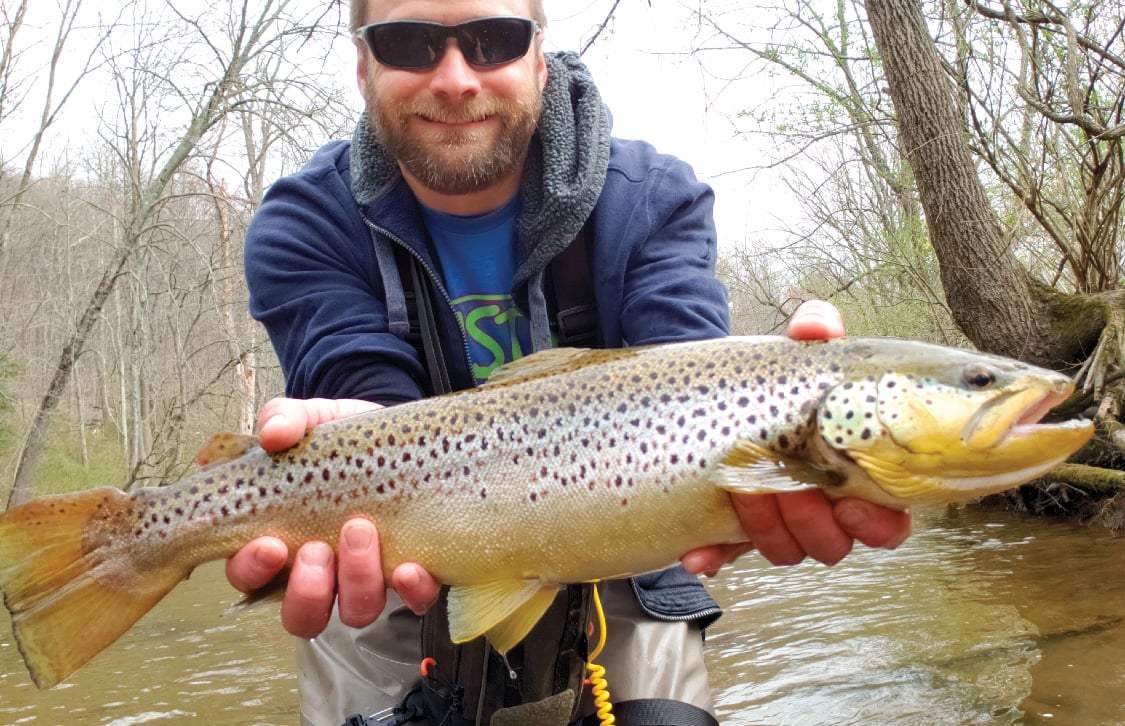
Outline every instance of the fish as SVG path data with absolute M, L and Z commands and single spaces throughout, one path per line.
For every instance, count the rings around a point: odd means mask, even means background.
M 335 542 L 345 520 L 363 515 L 377 524 L 386 575 L 402 562 L 418 562 L 448 586 L 449 635 L 457 643 L 483 636 L 502 654 L 520 642 L 564 585 L 624 577 L 662 569 L 698 546 L 746 541 L 729 496 L 821 488 L 830 498 L 856 497 L 894 507 L 963 501 L 1020 485 L 1063 462 L 1093 435 L 1088 420 L 1043 421 L 1045 416 L 1074 392 L 1068 376 L 1013 360 L 932 344 L 886 338 L 846 338 L 808 343 L 764 335 L 605 350 L 564 348 L 541 351 L 503 367 L 482 387 L 372 411 L 315 426 L 291 449 L 268 454 L 251 437 L 218 433 L 196 457 L 201 468 L 174 484 L 131 491 L 108 487 L 37 499 L 0 514 L 0 586 L 18 645 L 32 679 L 41 689 L 57 684 L 114 642 L 198 565 L 231 556 L 253 538 L 272 534 L 294 550 L 309 539 Z

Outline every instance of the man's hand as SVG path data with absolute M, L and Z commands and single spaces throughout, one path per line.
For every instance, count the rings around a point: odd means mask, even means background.
M 295 553 L 281 610 L 282 623 L 287 631 L 298 637 L 312 638 L 324 630 L 338 595 L 340 620 L 351 627 L 363 627 L 374 621 L 386 604 L 385 584 L 376 525 L 358 516 L 346 522 L 341 531 L 336 553 L 328 543 L 316 541 L 305 543 Z M 310 399 L 306 400 L 276 398 L 266 403 L 259 415 L 260 443 L 268 451 L 280 451 L 296 444 L 308 427 L 347 416 L 380 408 L 377 404 L 355 400 Z M 250 542 L 227 561 L 226 574 L 232 585 L 242 592 L 250 592 L 265 586 L 284 568 L 290 557 L 287 545 L 275 537 L 261 537 Z M 437 600 L 440 586 L 420 565 L 405 562 L 394 569 L 390 583 L 414 613 L 422 613 Z
M 745 543 L 700 548 L 685 555 L 681 561 L 689 572 L 713 574 L 723 565 L 754 548 L 773 564 L 795 564 L 809 557 L 827 564 L 835 564 L 849 554 L 856 540 L 870 547 L 895 548 L 909 536 L 911 529 L 910 513 L 855 499 L 842 499 L 832 503 L 819 489 L 791 493 L 752 495 L 732 494 L 731 499 L 749 541 Z M 788 332 L 791 338 L 799 340 L 819 340 L 843 336 L 844 326 L 839 311 L 828 302 L 808 301 L 800 306 L 789 321 Z

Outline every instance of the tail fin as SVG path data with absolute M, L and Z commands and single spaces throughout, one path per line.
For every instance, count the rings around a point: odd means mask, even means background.
M 177 567 L 139 573 L 129 560 L 128 548 L 121 546 L 133 535 L 133 501 L 117 488 L 102 488 L 36 500 L 0 514 L 0 591 L 11 614 L 15 639 L 34 682 L 40 688 L 49 688 L 64 679 L 120 637 L 188 573 Z

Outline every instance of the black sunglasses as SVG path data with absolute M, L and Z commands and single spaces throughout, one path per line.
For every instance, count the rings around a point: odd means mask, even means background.
M 528 51 L 539 26 L 536 21 L 526 18 L 505 16 L 480 18 L 454 25 L 445 25 L 433 22 L 404 20 L 375 23 L 359 28 L 356 35 L 362 38 L 377 61 L 386 66 L 399 69 L 418 70 L 428 69 L 437 65 L 443 57 L 448 38 L 456 39 L 460 52 L 470 65 L 484 67 L 502 65 L 523 57 Z

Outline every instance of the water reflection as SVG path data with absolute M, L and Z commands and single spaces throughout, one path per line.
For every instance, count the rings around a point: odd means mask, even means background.
M 198 570 L 116 644 L 62 684 L 48 691 L 37 691 L 27 675 L 12 640 L 6 612 L 0 618 L 0 724 L 108 724 L 115 726 L 207 719 L 209 726 L 260 724 L 293 724 L 299 722 L 291 645 L 279 626 L 276 607 L 266 606 L 236 615 L 224 616 L 224 612 L 238 597 L 224 580 L 221 565 L 213 563 Z
M 1125 543 L 1096 530 L 996 512 L 967 511 L 950 517 L 941 512 L 919 512 L 915 535 L 895 553 L 860 549 L 835 568 L 811 564 L 775 569 L 751 555 L 710 582 L 728 612 L 709 634 L 709 656 L 716 699 L 723 724 L 766 724 L 782 726 L 916 724 L 1125 724 L 1125 554 Z M 58 688 L 40 693 L 31 685 L 11 639 L 5 615 L 0 615 L 0 724 L 111 724 L 115 726 L 207 719 L 209 726 L 298 723 L 291 644 L 281 631 L 275 606 L 224 618 L 222 611 L 236 599 L 216 563 L 200 570 L 113 647 Z
M 809 563 L 795 568 L 773 568 L 749 557 L 715 580 L 715 591 L 729 611 L 711 634 L 711 668 L 723 724 L 1125 724 L 1118 694 L 1125 690 L 1125 543 L 1095 530 L 993 512 L 964 512 L 951 516 L 932 511 L 919 513 L 916 534 L 897 552 L 859 550 L 834 569 Z

